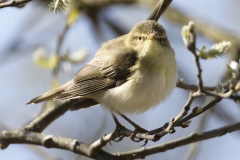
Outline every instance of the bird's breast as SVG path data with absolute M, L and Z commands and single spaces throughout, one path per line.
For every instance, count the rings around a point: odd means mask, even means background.
M 144 61 L 138 61 L 132 69 L 132 74 L 129 78 L 128 81 L 120 86 L 113 88 L 99 94 L 98 98 L 98 102 L 99 102 L 108 109 L 114 111 L 116 110 L 123 113 L 140 113 L 144 112 L 150 108 L 155 106 L 166 99 L 172 91 L 176 84 L 177 76 L 177 65 L 175 60 L 174 53 L 171 55 L 166 55 L 166 57 L 161 57 L 157 64 L 154 59 L 148 65 L 150 66 L 144 66 L 147 65 Z

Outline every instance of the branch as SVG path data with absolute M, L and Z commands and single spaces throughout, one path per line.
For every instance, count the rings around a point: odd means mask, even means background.
M 229 125 L 213 130 L 201 133 L 193 133 L 190 135 L 186 137 L 182 138 L 172 141 L 157 145 L 150 147 L 143 147 L 143 148 L 131 151 L 119 153 L 114 154 L 120 156 L 121 156 L 126 159 L 128 158 L 131 159 L 135 159 L 140 158 L 157 153 L 161 152 L 165 152 L 172 149 L 189 144 L 196 142 L 213 138 L 220 136 L 222 136 L 228 133 L 230 133 L 234 131 L 240 130 L 240 122 L 238 123 L 237 123 Z
M 198 86 L 192 84 L 188 84 L 184 83 L 179 80 L 178 80 L 176 85 L 179 89 L 180 88 L 187 90 L 196 91 L 198 90 Z M 214 90 L 215 87 L 204 87 L 203 85 L 203 90 L 211 91 L 215 91 Z
M 111 5 L 126 4 L 131 4 L 136 3 L 140 0 L 97 0 L 99 1 L 93 0 L 82 0 L 82 4 L 80 5 L 85 5 L 89 7 L 100 8 L 101 8 Z
M 74 101 L 68 101 L 56 107 L 47 110 L 43 113 L 37 118 L 29 124 L 20 130 L 10 131 L 4 131 L 0 132 L 0 136 L 1 148 L 4 149 L 10 144 L 15 143 L 23 143 L 39 145 L 43 146 L 47 148 L 59 148 L 67 150 L 87 156 L 92 158 L 101 159 L 119 159 L 123 157 L 129 159 L 141 158 L 145 156 L 159 152 L 165 151 L 171 149 L 194 142 L 215 137 L 220 133 L 225 134 L 231 131 L 237 130 L 240 128 L 238 122 L 236 128 L 232 128 L 228 126 L 218 129 L 200 134 L 194 134 L 187 137 L 160 145 L 128 152 L 120 154 L 112 155 L 101 150 L 101 148 L 107 144 L 111 137 L 111 133 L 98 140 L 89 146 L 81 142 L 69 138 L 59 137 L 37 133 L 35 132 L 41 132 L 51 123 L 57 118 L 69 110 Z M 213 88 L 207 89 L 203 87 L 202 79 L 201 74 L 201 69 L 198 57 L 195 52 L 195 40 L 194 42 L 194 48 L 190 48 L 193 52 L 194 55 L 198 73 L 197 75 L 198 79 L 198 86 L 190 85 L 186 85 L 178 84 L 182 87 L 187 87 L 194 90 L 196 92 L 190 94 L 189 98 L 182 110 L 179 114 L 168 123 L 167 123 L 162 127 L 149 132 L 148 134 L 144 133 L 137 133 L 136 136 L 138 138 L 156 140 L 156 136 L 158 139 L 168 133 L 174 133 L 174 126 L 181 126 L 190 119 L 199 115 L 209 109 L 222 100 L 222 98 L 227 98 L 232 95 L 233 91 L 231 89 L 228 93 L 224 94 L 213 93 Z M 196 112 L 193 112 L 187 116 L 186 116 L 190 108 L 191 103 L 195 97 L 203 96 L 203 93 L 206 93 L 212 96 L 215 96 L 215 99 L 207 105 L 200 111 Z M 158 20 L 161 15 L 168 6 L 173 0 L 160 0 L 158 4 L 154 10 L 149 18 L 153 20 Z M 69 27 L 67 23 L 62 33 L 59 37 L 56 49 L 57 54 L 59 54 L 63 40 Z M 119 131 L 119 134 L 129 136 L 134 132 L 125 128 Z
M 3 2 L 5 3 L 0 3 L 0 8 L 11 7 L 19 7 L 33 0 L 11 0 L 13 1 Z
M 197 143 L 193 143 L 188 146 L 188 150 L 185 155 L 183 160 L 194 160 L 196 155 L 197 155 L 198 152 L 200 147 L 200 143 L 198 141 Z M 214 109 L 210 109 L 210 110 L 207 111 L 209 112 L 206 112 L 202 115 L 197 129 L 196 128 L 196 132 L 203 132 L 203 130 L 209 117 L 213 110 Z M 205 103 L 209 101 L 210 99 L 211 98 L 207 98 L 205 101 Z
M 236 92 L 232 89 L 231 89 L 226 93 L 219 93 L 215 91 L 215 88 L 217 87 L 206 87 L 202 86 L 202 92 L 198 92 L 201 93 L 207 96 L 212 96 L 224 98 L 228 98 L 233 100 L 235 101 L 239 99 L 239 96 L 234 96 L 233 93 Z M 177 84 L 175 85 L 179 88 L 187 90 L 196 91 L 194 92 L 199 93 L 197 92 L 198 90 L 198 86 L 191 84 L 187 84 L 182 82 L 178 80 Z M 228 88 L 230 84 L 231 83 L 224 83 L 224 88 Z
M 150 15 L 147 19 L 148 20 L 153 20 L 158 21 L 158 20 L 162 14 L 168 7 L 172 1 L 173 0 L 160 0 L 155 7 Z
M 69 12 L 66 18 L 64 27 L 61 34 L 59 35 L 57 40 L 56 49 L 55 51 L 58 57 L 58 62 L 56 66 L 53 71 L 53 77 L 56 77 L 60 67 L 60 61 L 61 57 L 60 56 L 60 52 L 62 45 L 67 33 L 69 30 L 69 29 L 71 26 L 68 22 L 69 14 Z
M 196 19 L 194 19 L 195 25 L 196 23 L 197 28 L 196 28 L 198 33 L 202 34 L 208 38 L 216 42 L 226 40 L 239 42 L 240 40 L 238 36 L 229 34 L 231 32 L 223 30 L 217 26 L 215 26 L 203 19 L 202 20 Z M 186 15 L 182 12 L 181 11 L 176 9 L 176 8 L 169 7 L 164 14 L 165 17 L 169 20 L 182 26 L 183 25 L 187 24 L 188 22 L 192 20 L 192 17 L 186 14 Z
M 190 93 L 190 94 L 188 99 L 182 110 L 176 117 L 171 119 L 170 123 L 165 123 L 162 127 L 149 131 L 146 133 L 138 133 L 137 132 L 136 137 L 140 139 L 151 140 L 155 142 L 159 140 L 164 136 L 169 133 L 171 134 L 175 132 L 174 127 L 180 126 L 183 128 L 189 127 L 188 126 L 190 122 L 188 121 L 199 115 L 212 108 L 224 98 L 219 97 L 215 97 L 215 99 L 214 99 L 204 107 L 199 110 L 201 111 L 195 110 L 198 108 L 194 108 L 192 112 L 188 116 L 187 114 L 190 109 L 190 106 L 194 98 L 201 96 L 202 94 L 197 91 L 198 92 Z M 92 144 L 91 143 L 92 150 L 93 152 L 98 149 L 106 145 L 108 141 L 110 141 L 111 134 L 107 134 L 109 135 L 105 135 L 102 139 L 98 140 Z M 121 137 L 122 136 L 127 137 L 132 136 L 130 135 L 134 133 L 132 130 L 125 128 L 121 128 L 119 131 L 118 135 L 115 136 L 117 137 Z M 225 94 L 229 94 L 230 91 Z
M 240 44 L 240 40 L 236 35 L 230 34 L 229 35 L 230 32 L 222 29 L 217 26 L 215 26 L 204 20 L 199 20 L 195 19 L 194 21 L 197 27 L 197 32 L 203 35 L 209 39 L 214 41 L 217 42 L 225 40 L 231 41 L 232 43 L 231 51 L 229 55 L 232 58 L 229 58 L 230 61 L 230 59 L 238 61 L 240 57 L 239 58 L 240 52 L 240 47 L 239 42 Z M 183 13 L 176 9 L 172 8 L 169 7 L 164 14 L 167 19 L 175 23 L 177 23 L 180 25 L 184 25 L 188 23 L 188 22 L 192 20 L 190 16 Z M 222 81 L 229 79 L 230 75 L 231 74 L 227 74 L 224 76 Z
M 159 139 L 168 133 L 172 133 L 171 134 L 175 132 L 174 128 L 180 119 L 181 119 L 186 115 L 187 115 L 188 112 L 190 108 L 190 106 L 194 98 L 195 98 L 191 92 L 190 91 L 189 97 L 181 112 L 174 118 L 172 118 L 168 126 L 169 127 L 167 127 L 160 132 L 155 135 L 154 136 L 155 139 Z
M 109 142 L 111 141 L 112 134 L 108 134 L 106 135 L 105 135 L 100 139 L 91 144 L 89 147 L 88 153 L 91 155 L 95 155 L 100 153 L 99 152 L 101 149 L 103 147 Z
M 202 34 L 203 35 L 209 39 L 214 41 L 217 42 L 225 40 L 231 41 L 232 43 L 231 51 L 228 55 L 230 56 L 229 60 L 233 60 L 238 61 L 240 57 L 240 47 L 239 42 L 240 44 L 240 40 L 236 35 L 232 34 L 229 34 L 230 32 L 226 30 L 224 30 L 202 19 L 203 20 L 199 20 L 195 19 L 195 25 L 196 23 L 198 33 Z M 192 20 L 191 16 L 187 15 L 180 11 L 175 8 L 173 8 L 169 7 L 164 14 L 167 19 L 175 23 L 177 23 L 180 25 L 184 25 L 190 21 L 191 20 Z M 223 76 L 222 80 L 220 81 L 225 81 L 231 77 L 231 76 L 227 71 Z
M 199 56 L 196 55 L 196 52 L 192 52 L 194 56 L 195 64 L 196 62 L 197 72 L 197 77 L 198 81 L 197 79 L 198 87 L 199 92 L 202 92 L 203 88 L 202 74 L 201 76 L 202 71 L 199 60 Z
M 197 80 L 198 88 L 198 92 L 201 93 L 203 89 L 203 84 L 201 72 L 202 74 L 202 71 L 201 66 L 199 61 L 199 57 L 196 52 L 196 38 L 195 27 L 194 22 L 190 21 L 188 24 L 188 25 L 183 26 L 182 29 L 181 33 L 182 35 L 183 41 L 188 50 L 193 54 L 196 66 L 197 72 Z
M 108 159 L 117 160 L 121 159 L 117 156 L 112 155 L 101 150 L 99 150 L 99 154 L 95 155 L 90 155 L 89 152 L 89 146 L 82 142 L 80 142 L 74 139 L 61 137 L 57 136 L 48 135 L 35 132 L 20 130 L 16 130 L 12 131 L 4 131 L 0 132 L 0 140 L 1 144 L 0 143 L 1 149 L 6 149 L 1 145 L 7 143 L 8 144 L 32 144 L 36 145 L 43 146 L 46 148 L 57 148 L 71 151 L 78 154 L 84 155 L 91 158 L 96 159 Z
M 24 127 L 23 126 L 23 130 L 29 131 L 40 132 L 41 132 L 50 124 L 56 119 L 62 115 L 67 111 L 69 110 L 73 103 L 74 105 L 75 101 L 76 100 L 72 100 L 67 102 L 66 102 L 59 105 L 50 109 L 45 110 L 45 112 L 44 112 L 29 124 Z M 9 145 L 10 144 L 4 143 L 5 148 L 7 148 Z
M 182 110 L 176 117 L 172 119 L 170 123 L 167 123 L 165 124 L 161 127 L 148 132 L 147 134 L 145 133 L 139 133 L 136 135 L 138 139 L 139 138 L 155 141 L 157 141 L 168 133 L 174 133 L 174 128 L 175 126 L 179 126 L 184 127 L 182 128 L 188 127 L 189 124 L 188 123 L 191 119 L 199 115 L 212 108 L 223 99 L 221 97 L 217 97 L 209 103 L 199 111 L 195 111 L 195 109 L 193 109 L 192 113 L 191 113 L 185 117 L 183 116 L 186 115 L 190 108 L 189 108 L 192 101 L 192 100 L 198 96 L 199 96 L 198 94 L 194 95 L 194 93 L 192 94 L 190 94 L 188 101 L 187 101 Z M 123 129 L 125 130 L 121 131 L 122 134 L 127 136 L 131 135 L 132 131 L 127 129 Z
M 204 107 L 203 107 L 201 111 L 196 113 L 197 112 L 193 112 L 179 121 L 177 124 L 177 126 L 181 126 L 182 124 L 183 123 L 190 120 L 191 119 L 201 114 L 209 109 L 213 107 L 223 99 L 220 97 L 215 97 L 215 99 L 208 104 Z
M 25 129 L 25 130 L 37 132 L 41 132 L 50 124 L 56 119 L 62 115 L 67 111 L 71 108 L 70 107 L 76 102 L 73 100 L 66 102 L 59 105 L 46 110 L 38 117 L 29 124 L 23 128 Z
M 30 131 L 41 132 L 51 123 L 56 119 L 67 111 L 69 110 L 72 105 L 76 100 L 72 100 L 61 104 L 48 110 L 47 110 L 43 113 L 37 118 L 25 127 L 25 129 Z M 65 24 L 62 32 L 58 37 L 55 51 L 59 58 L 60 60 L 60 52 L 62 45 L 63 42 L 68 30 L 69 30 L 70 26 L 68 22 L 68 18 L 69 14 L 68 13 L 66 20 L 65 19 Z M 56 77 L 57 72 L 58 74 L 60 63 L 59 59 L 58 62 L 56 66 L 53 71 L 53 77 Z

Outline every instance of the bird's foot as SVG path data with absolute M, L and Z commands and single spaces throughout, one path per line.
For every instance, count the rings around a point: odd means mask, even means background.
M 118 114 L 131 124 L 135 129 L 131 135 L 130 134 L 130 139 L 135 142 L 139 142 L 144 140 L 145 139 L 139 138 L 137 137 L 137 133 L 145 133 L 149 132 L 145 129 L 141 127 L 132 121 L 127 117 L 123 114 L 122 113 L 118 113 Z M 144 146 L 147 144 L 148 140 L 145 140 Z
M 135 142 L 139 142 L 143 140 L 142 138 L 138 138 L 137 135 L 137 133 L 147 133 L 148 131 L 136 124 L 133 124 L 135 125 L 131 124 L 135 127 L 133 128 L 135 128 L 133 132 L 130 136 L 130 139 Z
M 113 142 L 118 142 L 122 140 L 125 136 L 121 134 L 120 133 L 121 130 L 126 128 L 122 125 L 120 123 L 114 114 L 112 112 L 112 116 L 115 122 L 116 126 L 116 127 L 110 138 L 110 140 L 115 141 Z

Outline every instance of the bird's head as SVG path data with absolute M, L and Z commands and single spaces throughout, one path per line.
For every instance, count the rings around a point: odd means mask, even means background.
M 147 55 L 149 53 L 159 53 L 159 51 L 171 48 L 171 46 L 169 42 L 164 28 L 158 22 L 151 20 L 146 20 L 135 25 L 131 31 L 128 35 L 127 42 L 127 44 L 134 48 L 139 53 L 143 53 Z

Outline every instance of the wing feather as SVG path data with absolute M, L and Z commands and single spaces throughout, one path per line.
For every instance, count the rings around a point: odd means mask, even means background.
M 55 99 L 70 99 L 77 98 L 95 93 L 109 89 L 120 85 L 127 81 L 127 79 L 131 74 L 130 68 L 135 64 L 137 59 L 137 55 L 135 51 L 130 48 L 126 47 L 115 47 L 117 46 L 110 43 L 105 43 L 102 47 L 98 52 L 92 61 L 91 61 L 78 71 L 73 80 L 73 83 L 70 85 L 62 92 L 55 97 Z M 123 37 L 119 38 L 114 40 L 123 43 Z

